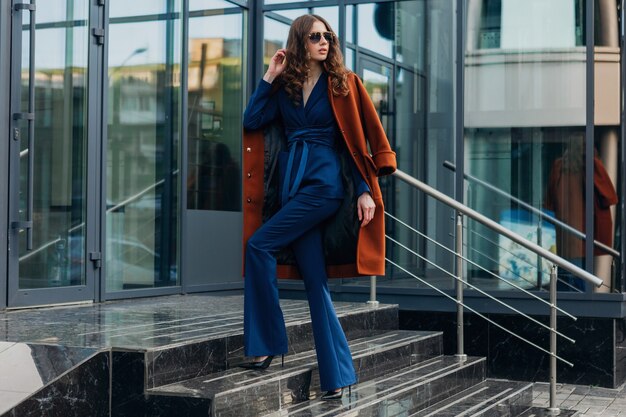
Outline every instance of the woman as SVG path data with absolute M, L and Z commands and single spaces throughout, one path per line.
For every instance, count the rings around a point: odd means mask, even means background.
M 316 349 L 323 399 L 340 399 L 344 388 L 357 382 L 349 347 L 333 307 L 327 285 L 327 276 L 384 275 L 384 222 L 381 192 L 375 176 L 394 172 L 396 162 L 373 105 L 359 79 L 345 68 L 336 35 L 324 19 L 316 15 L 304 15 L 293 21 L 285 49 L 279 49 L 272 58 L 268 69 L 251 98 L 244 114 L 244 223 L 245 259 L 244 338 L 245 354 L 254 360 L 241 366 L 253 369 L 266 369 L 275 355 L 282 355 L 288 351 L 286 331 L 278 297 L 277 278 L 301 276 L 305 283 L 309 303 Z M 365 139 L 366 135 L 374 157 L 370 156 Z

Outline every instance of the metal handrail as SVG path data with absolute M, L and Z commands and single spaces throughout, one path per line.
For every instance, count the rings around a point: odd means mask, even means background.
M 456 299 L 386 257 L 385 260 L 456 303 L 457 307 L 457 357 L 463 361 L 467 357 L 464 353 L 464 309 L 471 311 L 495 326 L 549 355 L 550 359 L 550 411 L 556 411 L 556 365 L 557 359 L 573 367 L 573 363 L 567 361 L 557 355 L 557 334 L 574 343 L 574 340 L 557 331 L 557 268 L 561 267 L 572 274 L 598 287 L 603 286 L 603 281 L 599 278 L 519 235 L 512 232 L 501 225 L 400 170 L 396 170 L 393 176 L 447 205 L 457 211 L 456 232 L 456 248 L 454 252 L 456 259 L 456 275 L 451 273 L 431 262 L 406 246 L 386 235 L 388 239 L 427 262 L 443 270 L 454 278 L 456 289 Z M 537 321 L 465 281 L 463 277 L 463 214 L 482 224 L 552 263 L 550 278 L 550 324 L 549 328 L 550 336 L 550 347 L 549 351 L 511 331 L 481 314 L 463 303 L 464 289 L 466 285 L 536 323 Z M 376 280 L 372 279 L 371 286 L 375 287 Z M 375 290 L 370 293 L 375 295 Z
M 423 283 L 435 291 L 465 308 L 502 330 L 523 341 L 538 349 L 552 357 L 556 358 L 571 367 L 575 366 L 572 363 L 560 357 L 555 353 L 553 353 L 511 331 L 472 308 L 463 303 L 459 303 L 458 300 L 424 280 L 388 258 L 385 258 L 387 262 Z
M 398 223 L 404 226 L 425 239 L 456 256 L 460 255 L 461 259 L 499 280 L 521 291 L 540 302 L 550 306 L 550 303 L 537 295 L 498 275 L 479 264 L 460 254 L 431 238 L 422 233 L 408 224 L 385 211 L 385 215 L 389 217 Z M 576 321 L 578 319 L 568 312 L 558 307 L 557 306 L 557 311 Z
M 598 287 L 602 285 L 603 281 L 599 278 L 545 249 L 513 232 L 485 216 L 433 188 L 400 170 L 396 170 L 393 175 L 397 178 L 403 181 L 460 212 L 490 228 L 498 233 L 503 235 L 531 251 L 537 254 L 578 277 Z
M 524 317 L 551 332 L 553 332 L 574 344 L 575 340 L 542 323 L 523 312 L 504 302 L 473 285 L 467 282 L 465 282 L 461 279 L 463 284 L 510 310 Z M 444 268 L 429 260 L 410 248 L 398 241 L 387 235 L 386 238 L 402 248 L 443 272 L 458 281 L 460 278 L 448 271 Z M 468 307 L 464 304 L 465 307 Z
M 577 237 L 582 239 L 586 239 L 586 235 L 580 231 L 554 217 L 547 214 L 533 206 L 515 197 L 496 187 L 469 174 L 464 173 L 464 178 L 470 181 L 478 184 L 512 201 L 518 205 L 537 215 L 543 220 L 547 221 L 571 233 Z M 614 249 L 594 239 L 593 244 L 599 248 L 618 259 L 621 257 L 620 253 Z M 451 161 L 444 161 L 443 166 L 454 172 L 456 171 L 456 167 Z
M 520 278 L 526 282 L 532 284 L 532 282 L 524 278 L 517 274 L 509 268 L 504 265 L 500 264 L 497 260 L 492 258 L 479 250 L 473 247 L 469 247 L 468 243 L 463 245 L 468 248 L 468 249 L 489 260 L 512 273 Z M 469 231 L 469 232 L 480 237 L 498 248 L 506 251 L 515 256 L 512 252 L 511 252 L 477 232 L 466 227 L 464 228 Z M 522 258 L 516 257 L 518 259 L 523 262 L 531 268 L 535 269 L 537 273 L 543 275 L 547 273 L 540 269 L 537 265 L 533 265 L 532 263 Z M 556 277 L 562 285 L 568 287 L 572 290 L 578 292 L 584 292 L 570 284 L 563 279 Z M 537 284 L 532 285 L 537 286 L 541 291 L 543 288 Z

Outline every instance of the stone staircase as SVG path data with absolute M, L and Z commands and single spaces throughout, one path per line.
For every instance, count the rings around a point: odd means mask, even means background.
M 398 307 L 387 305 L 372 307 L 354 304 L 359 308 L 337 311 L 347 335 L 359 381 L 340 401 L 323 401 L 319 399 L 319 379 L 310 323 L 306 317 L 287 324 L 291 353 L 285 356 L 284 367 L 277 357 L 268 369 L 263 371 L 244 370 L 235 366 L 242 360 L 242 334 L 229 334 L 209 340 L 164 347 L 158 351 L 136 352 L 114 352 L 112 416 L 152 417 L 213 416 L 229 417 L 284 416 L 519 416 L 532 410 L 532 384 L 507 381 L 486 380 L 485 358 L 468 357 L 464 360 L 442 354 L 443 338 L 442 332 L 430 332 L 398 330 Z M 142 389 L 128 390 L 132 377 L 115 378 L 116 369 L 134 369 L 134 382 Z M 192 359 L 198 354 L 204 358 L 200 361 Z
M 6 338 L 15 340 L 0 343 L 0 417 L 106 417 L 281 416 L 415 416 L 494 416 L 537 417 L 550 415 L 545 410 L 532 408 L 532 384 L 487 379 L 485 358 L 447 356 L 443 354 L 443 334 L 439 332 L 399 330 L 398 305 L 371 306 L 361 303 L 335 302 L 337 314 L 348 339 L 359 381 L 338 401 L 321 401 L 317 366 L 308 307 L 304 301 L 280 300 L 286 323 L 290 350 L 282 365 L 278 357 L 267 370 L 255 371 L 238 368 L 237 364 L 243 360 L 242 297 L 175 296 L 162 298 L 126 301 L 90 306 L 25 311 L 4 316 Z M 574 411 L 562 410 L 558 416 L 572 416 Z

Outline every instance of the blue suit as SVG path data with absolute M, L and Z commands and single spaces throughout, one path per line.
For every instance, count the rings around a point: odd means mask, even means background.
M 271 84 L 261 80 L 245 111 L 243 124 L 246 129 L 259 129 L 281 115 L 287 138 L 288 152 L 281 153 L 279 160 L 281 209 L 260 227 L 247 242 L 245 260 L 244 335 L 245 352 L 247 356 L 279 355 L 288 352 L 286 331 L 277 288 L 275 251 L 291 245 L 308 297 L 322 390 L 327 391 L 356 383 L 351 354 L 343 331 L 336 316 L 328 288 L 320 224 L 338 210 L 344 197 L 339 158 L 336 145 L 337 129 L 328 96 L 328 77 L 323 73 L 313 88 L 305 106 L 302 101 L 296 107 L 282 87 L 272 95 Z M 358 195 L 370 190 L 353 164 L 352 175 Z

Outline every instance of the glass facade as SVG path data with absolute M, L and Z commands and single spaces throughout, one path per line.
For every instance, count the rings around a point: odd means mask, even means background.
M 275 51 L 285 46 L 290 23 L 304 12 L 325 16 L 340 38 L 346 65 L 362 79 L 398 158 L 398 168 L 603 279 L 602 292 L 621 291 L 622 217 L 620 210 L 623 172 L 619 1 L 595 1 L 594 33 L 587 31 L 588 0 L 423 0 L 318 2 L 195 0 L 109 0 L 104 7 L 85 0 L 52 0 L 39 3 L 33 31 L 27 13 L 22 14 L 18 57 L 13 53 L 11 67 L 19 72 L 20 112 L 33 105 L 34 134 L 27 116 L 10 125 L 18 127 L 9 162 L 9 222 L 16 230 L 9 239 L 9 292 L 69 288 L 94 284 L 96 300 L 208 289 L 207 284 L 241 289 L 241 119 L 247 100 Z M 390 217 L 387 221 L 387 258 L 439 288 L 450 289 L 454 281 L 438 267 L 453 271 L 455 222 L 454 211 L 395 178 L 380 178 L 387 213 L 418 230 L 419 234 Z M 466 221 L 463 240 L 468 282 L 486 290 L 511 289 L 510 283 L 538 292 L 546 288 L 550 264 L 477 223 Z M 388 291 L 428 287 L 391 263 L 378 285 Z M 561 291 L 591 291 L 567 274 L 560 274 Z M 338 281 L 346 287 L 369 285 L 369 278 Z M 464 10 L 464 31 L 461 35 L 457 10 Z M 400 242 L 421 255 L 417 256 L 392 241 Z M 36 47 L 31 52 L 29 39 L 35 33 Z M 102 38 L 94 37 L 93 29 L 102 30 Z

